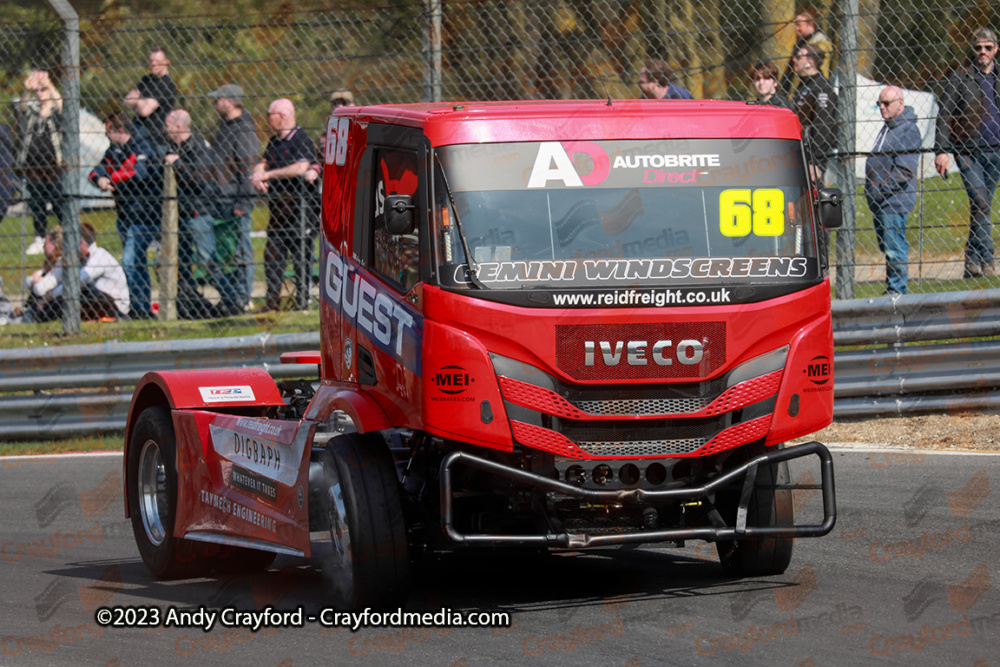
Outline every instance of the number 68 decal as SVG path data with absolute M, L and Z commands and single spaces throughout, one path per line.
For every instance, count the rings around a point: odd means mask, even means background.
M 347 151 L 350 120 L 346 117 L 331 117 L 328 122 L 324 160 L 326 164 L 334 164 L 341 166 L 345 163 Z
M 779 236 L 784 233 L 785 221 L 785 204 L 783 191 L 775 188 L 760 188 L 755 190 L 747 189 L 728 189 L 721 192 L 719 198 L 719 208 L 720 230 L 723 235 L 729 237 L 744 237 L 753 234 L 759 236 Z

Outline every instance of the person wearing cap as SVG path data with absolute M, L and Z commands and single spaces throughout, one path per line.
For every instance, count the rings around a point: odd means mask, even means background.
M 255 201 L 256 192 L 249 179 L 260 154 L 260 144 L 252 116 L 243 109 L 243 89 L 237 84 L 226 84 L 209 94 L 221 121 L 213 141 L 213 145 L 220 163 L 221 192 L 224 199 L 220 212 L 224 217 L 231 216 L 239 221 L 239 238 L 235 259 L 238 275 L 244 279 L 234 281 L 240 304 L 245 307 L 252 293 L 254 278 L 254 260 L 251 239 L 251 216 Z
M 165 118 L 174 109 L 178 93 L 177 87 L 169 75 L 169 59 L 164 48 L 157 46 L 149 52 L 150 73 L 143 76 L 134 88 L 126 94 L 125 104 L 136 113 L 135 122 L 143 127 L 157 146 L 161 148 L 168 146 L 169 139 L 165 131 Z
M 332 114 L 337 108 L 344 107 L 350 107 L 355 105 L 353 94 L 350 90 L 344 89 L 339 89 L 331 92 L 330 97 L 330 110 Z

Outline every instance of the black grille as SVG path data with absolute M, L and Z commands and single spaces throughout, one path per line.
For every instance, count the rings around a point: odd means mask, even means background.
M 707 440 L 728 426 L 728 414 L 715 417 L 696 419 L 662 419 L 637 422 L 632 420 L 598 421 L 577 421 L 562 419 L 554 419 L 552 429 L 561 433 L 574 442 L 590 442 L 588 443 L 675 440 Z

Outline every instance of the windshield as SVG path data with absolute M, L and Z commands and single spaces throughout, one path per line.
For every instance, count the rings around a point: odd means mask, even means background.
M 817 279 L 818 270 L 799 141 L 771 139 L 699 140 L 544 142 L 450 146 L 437 149 L 435 194 L 442 282 L 447 285 L 499 289 L 582 286 L 775 282 Z M 465 237 L 471 259 L 467 258 L 460 234 Z M 477 281 L 470 281 L 470 264 Z

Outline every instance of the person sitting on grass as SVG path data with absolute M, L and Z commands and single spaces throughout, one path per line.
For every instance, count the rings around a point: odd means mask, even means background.
M 121 265 L 108 251 L 97 244 L 95 228 L 89 223 L 82 223 L 80 233 L 80 299 L 81 319 L 88 321 L 103 321 L 114 320 L 128 315 L 130 303 L 126 278 Z M 63 310 L 63 298 L 62 263 L 56 253 L 63 243 L 63 229 L 57 225 L 47 235 L 45 240 L 46 264 L 52 256 L 52 269 L 38 275 L 38 279 L 34 280 L 36 274 L 32 274 L 32 294 L 26 303 L 24 321 L 45 322 L 61 319 Z

